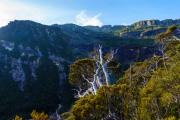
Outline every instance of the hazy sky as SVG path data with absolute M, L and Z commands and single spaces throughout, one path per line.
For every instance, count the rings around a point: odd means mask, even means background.
M 110 24 L 112 25 L 129 24 L 136 22 L 140 20 L 156 19 L 160 19 L 160 20 L 169 18 L 174 19 L 180 18 L 180 0 L 0 0 L 0 26 L 6 25 L 10 21 L 15 20 L 31 20 L 45 24 L 49 25 L 57 23 L 57 24 L 74 23 L 80 25 L 98 25 L 98 26 Z

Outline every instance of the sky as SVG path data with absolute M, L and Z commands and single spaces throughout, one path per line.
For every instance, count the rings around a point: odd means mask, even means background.
M 168 19 L 176 19 L 180 18 L 180 0 L 0 0 L 0 27 L 7 25 L 10 21 L 17 20 L 30 20 L 44 24 L 48 25 L 57 24 L 61 24 L 72 23 L 83 26 L 90 25 L 98 26 L 107 25 L 129 25 L 135 22 L 142 20 L 159 19 L 159 20 Z

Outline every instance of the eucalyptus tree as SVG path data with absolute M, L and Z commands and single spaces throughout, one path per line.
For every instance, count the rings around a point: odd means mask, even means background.
M 70 83 L 78 87 L 80 89 L 76 90 L 78 93 L 78 97 L 81 97 L 90 94 L 96 94 L 97 91 L 99 87 L 101 87 L 104 85 L 110 85 L 111 83 L 110 76 L 111 72 L 115 69 L 118 69 L 119 67 L 116 62 L 112 61 L 114 60 L 114 56 L 117 52 L 117 50 L 113 50 L 104 57 L 103 55 L 102 46 L 99 46 L 99 47 L 98 51 L 94 52 L 96 53 L 92 55 L 92 58 L 86 58 L 75 61 L 70 67 L 70 72 L 69 79 Z
M 157 42 L 159 42 L 161 46 L 159 48 L 160 52 L 161 51 L 163 59 L 164 66 L 166 70 L 166 73 L 168 71 L 167 68 L 166 62 L 167 56 L 166 58 L 164 48 L 167 42 L 174 40 L 179 40 L 179 38 L 174 35 L 175 30 L 178 30 L 176 25 L 174 25 L 170 27 L 166 30 L 166 32 L 161 33 L 156 36 Z

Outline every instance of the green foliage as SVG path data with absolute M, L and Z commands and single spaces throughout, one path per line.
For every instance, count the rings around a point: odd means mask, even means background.
M 24 120 L 19 116 L 17 114 L 13 120 Z
M 31 118 L 34 120 L 49 120 L 49 119 L 48 115 L 43 112 L 38 112 L 35 110 L 33 110 L 30 114 Z M 23 118 L 17 115 L 16 114 L 15 118 L 12 119 L 14 120 L 23 120 Z
M 98 69 L 98 68 L 97 64 L 99 64 L 99 68 L 100 70 L 103 68 L 100 68 L 101 65 L 99 63 L 96 63 L 97 61 L 93 59 L 87 58 L 83 58 L 85 59 L 81 59 L 76 61 L 72 64 L 71 63 L 70 69 L 69 82 L 73 85 L 77 87 L 80 87 L 80 89 L 85 90 L 87 90 L 88 89 L 90 85 L 89 86 L 89 82 L 93 82 L 96 69 Z M 107 65 L 109 72 L 116 74 L 114 73 L 119 73 L 120 71 L 120 69 L 117 63 L 118 62 L 112 61 L 110 61 Z M 96 74 L 101 74 L 102 79 L 101 81 L 103 85 L 105 82 L 105 78 L 103 76 L 102 72 L 97 71 L 99 72 Z M 110 54 L 108 54 L 103 58 L 106 62 Z M 97 60 L 99 56 L 97 55 L 92 57 L 97 57 Z
M 34 120 L 49 120 L 48 115 L 43 112 L 39 113 L 37 111 L 33 110 L 31 114 L 31 116 L 33 119 Z
M 180 61 L 180 41 L 174 40 L 167 42 L 165 49 L 166 53 L 165 55 L 167 59 L 166 62 L 167 66 L 167 72 L 163 63 L 163 58 L 160 56 L 155 56 L 150 59 L 143 62 L 136 62 L 126 71 L 124 77 L 120 78 L 116 85 L 104 86 L 99 89 L 96 95 L 91 95 L 84 97 L 80 98 L 74 105 L 70 111 L 68 119 L 71 120 L 101 119 L 131 119 L 146 120 L 157 119 L 174 120 L 180 118 L 178 111 L 180 107 L 180 102 L 179 98 L 180 94 Z M 167 29 L 171 31 L 175 29 L 175 27 Z
M 177 26 L 173 25 L 174 26 L 170 26 L 166 31 L 166 32 L 161 33 L 156 36 L 156 38 L 158 41 L 159 42 L 166 42 L 172 40 L 170 39 L 174 39 L 172 38 L 173 36 L 174 31 L 177 29 Z
M 168 27 L 161 26 L 155 25 L 157 26 L 152 25 L 154 26 L 127 26 L 115 31 L 114 32 L 115 35 L 124 37 L 135 38 L 151 38 L 151 39 L 155 37 L 155 35 L 161 32 L 166 30 L 167 28 Z
M 96 68 L 95 62 L 92 60 L 88 58 L 84 58 L 86 59 L 81 59 L 74 62 L 70 67 L 70 69 L 69 82 L 75 86 L 82 88 L 84 90 L 88 88 L 89 84 L 87 82 L 82 76 L 83 75 L 90 80 L 92 80 L 93 79 L 94 71 Z
M 126 91 L 128 90 L 127 86 L 125 85 L 113 85 L 111 86 L 104 86 L 99 89 L 97 95 L 90 95 L 83 97 L 77 101 L 71 110 L 71 116 L 69 117 L 73 117 L 75 120 L 78 119 L 86 120 L 87 118 L 92 119 L 100 119 L 105 118 L 103 119 L 111 118 L 110 116 L 110 112 L 115 114 L 116 115 L 120 114 L 121 115 L 122 115 L 121 106 L 127 101 L 123 101 L 123 103 L 119 102 L 121 101 L 121 97 L 123 96 L 127 98 L 130 97 Z
M 167 30 L 166 33 L 170 33 L 173 34 L 173 33 L 177 28 L 177 26 L 175 25 L 170 26 Z

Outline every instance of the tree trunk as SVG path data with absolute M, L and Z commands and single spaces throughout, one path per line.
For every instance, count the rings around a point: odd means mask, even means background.
M 103 72 L 105 76 L 107 86 L 108 85 L 110 85 L 110 79 L 107 67 L 107 64 L 104 63 L 102 52 L 102 47 L 100 47 L 99 52 L 100 62 Z

